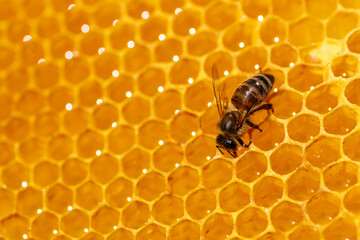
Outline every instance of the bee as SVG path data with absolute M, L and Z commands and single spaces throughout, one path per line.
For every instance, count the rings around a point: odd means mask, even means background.
M 225 95 L 225 83 L 220 86 L 220 80 L 216 64 L 213 64 L 212 69 L 212 74 L 213 88 L 217 107 L 220 118 L 218 125 L 218 127 L 221 132 L 216 139 L 216 146 L 221 153 L 224 154 L 221 149 L 225 149 L 229 154 L 235 158 L 237 157 L 236 150 L 239 144 L 243 147 L 249 147 L 252 142 L 251 138 L 248 144 L 244 144 L 243 140 L 240 138 L 246 131 L 248 127 L 249 127 L 262 131 L 259 126 L 251 122 L 249 118 L 252 114 L 260 110 L 270 110 L 274 111 L 271 103 L 265 103 L 260 105 L 270 92 L 273 86 L 274 80 L 274 76 L 270 74 L 259 74 L 255 75 L 244 82 L 236 89 L 229 103 Z

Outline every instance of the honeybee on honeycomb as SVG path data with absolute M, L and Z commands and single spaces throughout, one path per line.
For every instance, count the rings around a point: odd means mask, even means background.
M 212 67 L 212 74 L 213 88 L 217 107 L 220 118 L 218 125 L 219 129 L 221 132 L 216 139 L 216 146 L 221 153 L 224 154 L 221 149 L 225 149 L 232 157 L 236 158 L 237 156 L 236 150 L 238 146 L 238 142 L 242 147 L 249 147 L 252 141 L 251 140 L 246 145 L 240 137 L 245 133 L 248 127 L 250 127 L 262 131 L 259 126 L 251 122 L 249 118 L 252 114 L 260 110 L 274 110 L 271 103 L 265 103 L 260 105 L 270 92 L 273 86 L 274 80 L 274 76 L 270 74 L 258 74 L 251 77 L 241 84 L 239 86 L 235 91 L 229 103 L 225 95 L 225 84 L 220 84 L 220 80 L 216 64 L 214 63 Z

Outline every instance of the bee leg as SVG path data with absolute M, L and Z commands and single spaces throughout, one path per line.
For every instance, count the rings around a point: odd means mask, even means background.
M 230 155 L 235 158 L 237 157 L 237 154 L 235 150 L 232 154 L 229 150 L 227 150 Z
M 222 153 L 220 154 L 224 154 L 221 150 L 220 148 L 222 148 L 218 145 L 216 145 L 217 149 Z
M 245 145 L 247 144 L 244 144 L 243 140 L 239 137 L 237 136 L 236 138 L 239 143 L 242 147 L 244 147 L 248 148 L 252 142 L 251 139 L 249 143 L 250 144 Z
M 266 103 L 262 105 L 261 105 L 249 112 L 249 115 L 251 115 L 256 112 L 263 109 L 268 110 L 270 110 L 271 109 L 273 114 L 274 110 L 271 103 Z
M 257 129 L 261 132 L 262 132 L 262 128 L 261 130 L 258 125 L 256 125 L 253 123 L 248 119 L 245 120 L 248 125 L 253 128 Z

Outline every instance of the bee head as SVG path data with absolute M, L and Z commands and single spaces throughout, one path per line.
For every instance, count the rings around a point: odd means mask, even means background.
M 235 151 L 237 148 L 237 143 L 233 140 L 227 137 L 222 134 L 219 134 L 217 137 L 216 141 L 217 145 L 219 145 L 225 148 L 225 149 Z

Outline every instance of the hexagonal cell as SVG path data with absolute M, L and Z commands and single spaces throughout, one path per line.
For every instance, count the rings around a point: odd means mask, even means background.
M 73 194 L 72 190 L 59 183 L 57 183 L 48 190 L 47 189 L 46 196 L 46 206 L 51 210 L 57 213 L 62 214 L 66 212 L 68 208 L 68 206 L 72 206 L 73 202 Z
M 360 143 L 360 133 L 359 131 L 355 131 L 346 137 L 345 137 L 343 141 L 343 151 L 347 157 L 348 157 L 352 160 L 356 161 L 360 161 L 360 147 L 359 149 Z
M 152 223 L 150 224 L 149 224 L 138 232 L 136 236 L 136 239 L 141 240 L 150 239 L 165 240 L 166 238 L 166 229 L 157 224 Z
M 60 28 L 59 23 L 57 19 L 53 17 L 44 17 L 46 18 L 41 18 L 43 19 L 39 22 L 38 29 L 38 33 L 40 37 L 45 38 L 50 38 L 57 34 L 60 30 Z
M 208 103 L 213 101 L 213 92 L 212 85 L 207 81 L 201 81 L 195 83 L 187 88 L 185 93 L 184 96 L 185 106 L 190 109 L 194 111 L 201 111 L 205 110 L 208 106 Z
M 273 205 L 281 199 L 284 191 L 284 185 L 281 179 L 280 179 L 276 177 L 269 176 L 265 176 L 253 186 L 253 197 L 256 204 L 267 208 L 272 206 Z
M 155 6 L 155 3 L 149 0 L 134 0 L 136 1 L 132 1 L 126 4 L 127 6 L 126 5 L 127 14 L 131 17 L 136 19 L 140 19 L 142 17 L 141 15 L 143 11 L 146 11 L 150 13 L 151 14 L 154 10 Z
M 109 235 L 107 239 L 110 240 L 115 240 L 119 239 L 128 240 L 134 240 L 135 238 L 132 232 L 123 228 L 117 229 L 117 230 L 110 235 Z
M 250 0 L 246 0 L 242 2 L 242 9 L 246 15 L 252 18 L 257 19 L 259 15 L 264 16 L 265 16 L 268 14 L 269 10 L 269 2 L 265 0 L 260 0 L 252 1 Z
M 81 109 L 74 109 L 71 111 L 66 112 L 63 121 L 64 126 L 67 131 L 72 135 L 78 135 L 82 132 L 87 128 L 88 128 L 89 120 L 89 114 L 83 110 Z
M 101 151 L 104 147 L 104 139 L 103 135 L 99 134 L 99 133 L 89 129 L 86 130 L 80 134 L 77 140 L 77 151 L 80 157 L 88 158 L 96 156 L 97 149 Z
M 82 182 L 86 177 L 88 173 L 88 165 L 84 162 L 78 159 L 74 158 L 66 161 L 62 166 L 61 171 L 62 179 L 64 183 L 71 186 L 76 185 Z
M 209 217 L 208 217 L 203 226 L 203 235 L 206 240 L 214 239 L 223 240 L 227 239 L 228 236 L 232 233 L 234 225 L 232 217 L 229 215 L 216 213 Z
M 327 37 L 332 38 L 339 39 L 344 39 L 350 31 L 351 32 L 353 29 L 357 28 L 359 22 L 359 18 L 358 14 L 351 12 L 341 11 L 339 11 L 334 15 L 327 21 L 326 28 L 326 33 Z
M 3 184 L 12 189 L 18 189 L 22 187 L 22 183 L 25 182 L 29 182 L 30 180 L 30 169 L 21 164 L 17 162 L 15 164 L 9 165 L 2 169 L 2 178 Z
M 119 222 L 120 214 L 117 210 L 108 206 L 102 206 L 92 215 L 91 220 L 91 225 L 94 230 L 103 234 L 107 234 L 114 230 L 114 226 L 117 226 Z
M 48 101 L 50 106 L 52 110 L 57 111 L 63 111 L 68 103 L 73 103 L 74 101 L 74 95 L 73 90 L 70 89 L 66 87 L 58 87 L 51 91 L 48 96 Z
M 306 0 L 305 3 L 307 14 L 311 17 L 327 20 L 337 8 L 337 2 L 336 0 L 324 1 L 316 1 Z
M 310 225 L 300 224 L 295 230 L 288 235 L 289 240 L 296 240 L 307 239 L 320 240 L 320 232 L 317 227 L 312 226 Z
M 355 214 L 359 214 L 360 212 L 360 204 L 358 200 L 360 196 L 360 185 L 359 187 L 358 185 L 351 189 L 347 192 L 346 193 L 343 198 L 343 203 L 346 209 L 351 212 Z
M 181 58 L 179 61 L 174 63 L 171 68 L 169 74 L 170 82 L 176 84 L 188 84 L 188 79 L 191 78 L 196 79 L 198 76 L 200 67 L 200 63 L 198 60 L 187 58 Z
M 96 76 L 97 76 L 104 80 L 109 78 L 113 76 L 113 71 L 119 69 L 119 62 L 120 60 L 118 55 L 107 52 L 105 52 L 98 56 L 96 56 L 96 60 L 94 62 L 94 68 Z
M 204 56 L 208 54 L 210 52 L 216 49 L 218 45 L 217 38 L 216 34 L 210 31 L 203 31 L 198 33 L 187 40 L 186 45 L 187 52 L 191 55 L 198 56 Z
M 164 86 L 165 82 L 165 78 L 166 78 L 164 70 L 160 68 L 152 67 L 148 67 L 142 72 L 140 74 L 137 79 L 138 87 L 140 91 L 141 92 L 148 96 L 154 96 L 157 92 L 158 94 L 158 89 L 160 86 Z M 125 87 L 121 84 L 119 84 L 119 88 L 123 89 Z
M 12 92 L 18 92 L 24 89 L 27 85 L 29 81 L 29 74 L 27 68 L 23 67 L 22 68 L 18 68 L 11 71 L 9 69 L 9 71 L 4 80 L 4 83 L 9 91 Z
M 126 70 L 130 72 L 136 72 L 138 71 L 147 65 L 150 61 L 150 52 L 149 48 L 143 45 L 136 43 L 134 47 L 128 50 L 123 59 L 125 65 L 124 65 Z
M 107 28 L 112 26 L 114 21 L 115 20 L 121 16 L 120 9 L 120 7 L 116 4 L 108 3 L 101 6 L 99 6 L 97 10 L 94 14 L 96 24 L 100 27 L 103 28 Z
M 296 47 L 303 46 L 323 41 L 324 39 L 324 27 L 322 22 L 318 20 L 306 17 L 294 23 L 289 26 L 289 39 L 290 43 L 296 46 Z
M 33 90 L 27 90 L 21 94 L 19 99 L 16 104 L 16 109 L 17 107 L 18 111 L 26 115 L 30 115 L 37 114 L 45 105 L 45 100 L 44 96 L 40 93 Z
M 215 159 L 203 167 L 202 172 L 202 181 L 205 187 L 211 189 L 213 189 L 218 188 L 223 186 L 232 179 L 233 172 L 233 168 L 234 168 L 232 163 L 226 160 L 222 159 Z
M 80 83 L 89 77 L 90 73 L 89 64 L 85 59 L 77 57 L 78 58 L 73 58 L 65 62 L 65 70 L 64 68 L 65 76 L 65 80 L 73 84 L 78 84 Z M 99 49 L 96 49 L 96 54 L 98 50 Z
M 39 136 L 44 137 L 48 137 L 52 136 L 57 133 L 60 125 L 59 122 L 59 116 L 51 112 L 46 112 L 44 113 L 38 114 L 35 119 L 34 126 L 33 124 L 34 132 Z
M 41 212 L 33 221 L 31 227 L 31 231 L 32 235 L 38 239 L 53 239 L 54 235 L 54 230 L 58 230 L 58 219 L 54 214 L 47 212 Z
M 15 214 L 1 220 L 0 224 L 2 228 L 2 236 L 6 237 L 8 239 L 23 239 L 23 236 L 26 235 L 28 236 L 29 228 L 29 221 L 28 219 L 17 214 Z
M 285 20 L 290 21 L 294 20 L 300 17 L 304 12 L 304 2 L 299 0 L 295 0 L 297 1 L 273 1 L 272 4 L 273 9 L 273 13 L 278 16 Z
M 245 46 L 251 45 L 254 27 L 254 22 L 245 21 L 244 22 L 240 22 L 235 24 L 227 29 L 223 36 L 222 41 L 225 47 L 234 52 L 238 51 L 243 47 L 242 44 Z
M 248 151 L 237 161 L 236 166 L 236 171 L 237 177 L 243 181 L 248 182 L 252 182 L 254 181 L 262 175 L 267 169 L 267 160 L 266 156 L 262 153 L 253 151 Z
M 15 156 L 14 150 L 14 146 L 13 145 L 6 142 L 0 142 L 0 166 L 3 166 L 7 164 L 13 160 Z
M 122 109 L 123 116 L 125 120 L 132 124 L 139 124 L 150 116 L 150 105 L 149 101 L 144 99 L 140 97 L 134 97 L 128 102 L 126 104 Z M 134 109 L 138 109 L 138 111 L 134 111 Z
M 46 63 L 41 64 L 38 65 L 35 70 L 35 81 L 37 86 L 42 89 L 47 89 L 57 84 L 59 80 L 59 67 L 54 63 L 50 63 L 52 62 Z M 43 101 L 45 100 L 40 99 Z M 43 98 L 42 95 L 41 98 Z M 51 76 L 53 77 L 48 77 Z
M 17 200 L 17 209 L 18 213 L 19 213 L 30 218 L 31 217 L 32 217 L 36 214 L 38 209 L 42 209 L 43 206 L 42 197 L 43 199 L 42 192 L 38 190 L 31 187 L 29 187 L 24 190 L 18 193 Z
M 275 110 L 273 114 L 275 116 L 282 119 L 287 119 L 294 115 L 295 112 L 295 114 L 301 111 L 303 102 L 303 99 L 301 95 L 293 91 L 285 90 L 279 90 L 274 96 L 271 100 L 271 104 L 272 103 Z
M 231 212 L 235 212 L 241 209 L 250 203 L 250 188 L 246 185 L 236 182 L 234 182 L 229 184 L 219 192 L 219 202 L 220 206 L 224 211 Z
M 183 204 L 183 200 L 173 195 L 165 195 L 155 202 L 152 208 L 152 214 L 155 220 L 163 224 L 167 225 L 171 225 L 177 221 L 179 219 L 183 217 L 184 213 Z
M 318 135 L 320 131 L 320 120 L 315 116 L 308 114 L 302 114 L 297 116 L 288 123 L 287 130 L 290 138 L 296 141 L 304 143 L 307 142 Z
M 111 131 L 108 136 L 107 139 L 109 151 L 115 154 L 120 154 L 130 149 L 135 143 L 135 131 L 132 127 L 124 125 L 120 126 L 118 126 Z
M 232 24 L 236 20 L 236 16 L 238 16 L 239 12 L 239 10 L 238 5 L 229 3 L 222 2 L 218 2 L 218 3 L 212 5 L 205 13 L 205 21 L 207 25 L 216 30 L 221 30 Z
M 56 160 L 62 160 L 66 158 L 72 153 L 73 153 L 73 142 L 71 138 L 64 134 L 59 134 L 51 139 L 48 146 L 48 151 L 49 157 L 50 157 Z
M 71 211 L 67 214 L 63 216 L 62 217 L 60 223 L 60 227 L 63 232 L 71 236 L 72 237 L 76 238 L 80 237 L 85 234 L 85 229 L 89 228 L 89 217 L 85 212 L 76 209 Z
M 139 144 L 148 149 L 153 149 L 159 146 L 161 140 L 163 142 L 167 140 L 168 136 L 167 137 L 168 133 L 167 125 L 164 123 L 160 121 L 154 120 L 150 120 L 146 122 L 139 128 Z
M 342 50 L 342 46 L 341 45 L 338 41 L 330 40 L 325 40 L 325 41 L 314 44 L 308 45 L 307 46 L 300 49 L 299 48 L 300 57 L 305 63 L 310 64 L 318 64 L 327 65 L 334 58 L 339 55 L 339 54 Z
M 194 219 L 202 219 L 207 216 L 210 212 L 214 211 L 216 207 L 216 195 L 211 191 L 204 188 L 203 188 L 194 192 L 189 195 L 188 196 L 186 200 L 186 209 L 189 215 Z
M 30 26 L 26 20 L 19 19 L 13 18 L 12 20 L 8 22 L 7 33 L 7 35 L 8 39 L 14 43 L 18 43 L 21 42 L 26 35 L 30 35 L 31 29 L 30 31 Z
M 274 120 L 269 119 L 262 123 L 260 126 L 263 131 L 261 132 L 259 131 L 255 131 L 252 133 L 253 137 L 252 139 L 254 144 L 262 150 L 266 151 L 274 148 L 278 145 L 284 140 L 285 134 L 284 128 L 283 124 Z
M 44 46 L 33 39 L 32 41 L 26 42 L 22 44 L 21 54 L 22 64 L 29 67 L 38 64 L 39 59 L 45 58 L 44 57 Z M 7 61 L 12 62 L 13 58 L 10 54 Z M 1 66 L 0 64 L 0 68 L 2 68 Z
M 101 34 L 97 32 L 92 31 L 90 32 L 89 32 L 81 38 L 80 45 L 80 52 L 83 54 L 87 55 L 92 56 L 98 53 L 98 50 L 99 48 L 104 46 L 104 36 Z
M 150 157 L 149 153 L 144 151 L 139 148 L 135 148 L 130 152 L 123 157 L 122 159 L 122 163 L 123 171 L 125 175 L 131 178 L 138 178 L 142 173 L 144 169 L 147 170 L 150 166 Z
M 174 169 L 174 168 L 179 165 L 176 165 L 182 162 L 184 156 L 183 151 L 179 145 L 179 144 L 168 142 L 167 142 L 158 149 L 153 153 L 153 161 L 154 167 L 161 171 L 168 172 L 169 172 Z
M 30 138 L 20 144 L 19 149 L 19 153 L 20 157 L 24 160 L 25 163 L 30 164 L 35 163 L 42 159 L 45 155 L 45 146 L 44 142 L 37 138 Z
M 107 96 L 111 99 L 116 102 L 121 102 L 127 98 L 126 95 L 127 92 L 132 92 L 133 90 L 133 80 L 131 76 L 125 75 L 122 74 L 115 79 L 111 81 L 107 88 Z M 94 96 L 94 101 L 96 101 Z
M 105 191 L 105 198 L 108 203 L 112 206 L 119 208 L 123 207 L 124 206 L 129 202 L 129 197 L 131 200 L 133 193 L 133 186 L 132 182 L 122 177 L 121 177 L 119 178 L 118 178 L 108 185 Z
M 127 227 L 133 229 L 137 229 L 145 225 L 149 218 L 151 213 L 147 204 L 139 201 L 133 201 L 123 210 L 122 215 L 122 223 Z
M 326 132 L 337 135 L 345 135 L 350 132 L 356 127 L 357 123 L 357 111 L 345 105 L 337 108 L 328 114 L 323 120 L 324 128 Z
M 259 234 L 263 232 L 266 228 L 268 224 L 267 214 L 260 209 L 255 207 L 250 207 L 239 213 L 236 219 L 236 225 L 235 223 L 237 233 L 241 236 L 247 238 L 254 237 Z
M 339 218 L 334 221 L 327 226 L 323 231 L 323 236 L 325 240 L 336 239 L 345 239 L 354 240 L 358 238 L 358 234 L 357 233 L 358 229 L 355 223 L 352 218 L 348 216 L 344 216 L 344 217 Z
M 186 219 L 181 221 L 175 225 L 170 229 L 169 236 L 169 240 L 179 240 L 183 239 L 194 240 L 200 239 L 200 228 L 199 224 Z
M 257 65 L 262 68 L 266 65 L 267 61 L 268 54 L 266 48 L 262 46 L 249 46 L 241 51 L 237 56 L 236 59 L 237 66 L 241 71 L 251 73 L 255 72 L 256 70 L 255 66 Z
M 270 58 L 271 62 L 281 67 L 291 67 L 292 64 L 296 63 L 296 62 L 298 58 L 298 54 L 295 48 L 294 48 L 290 45 L 286 43 L 280 43 L 272 48 L 270 54 Z
M 155 114 L 156 116 L 162 119 L 168 119 L 174 115 L 176 111 L 180 109 L 181 107 L 181 96 L 179 92 L 175 90 L 167 90 L 156 97 L 153 104 L 154 104 L 154 108 Z
M 91 81 L 84 83 L 79 89 L 78 96 L 79 94 L 79 103 L 82 105 L 89 107 L 94 106 L 97 102 L 97 100 L 102 98 L 102 88 L 100 84 L 96 81 Z
M 313 87 L 323 82 L 324 81 L 323 76 L 324 69 L 323 67 L 313 66 L 303 64 L 299 64 L 290 69 L 288 73 L 288 85 L 302 92 L 305 92 L 309 90 Z
M 212 77 L 212 67 L 215 63 L 217 66 L 220 78 L 221 78 L 225 76 L 225 70 L 229 73 L 233 71 L 233 56 L 228 52 L 223 50 L 219 50 L 210 54 L 206 57 L 205 62 L 203 66 L 203 68 L 206 74 L 210 77 Z M 225 92 L 225 96 L 227 96 L 233 93 L 233 92 L 229 93 L 231 92 L 229 91 L 234 91 L 235 86 L 233 89 L 230 85 L 228 91 L 229 92 Z M 226 83 L 230 82 L 229 79 L 233 80 L 234 79 L 238 79 L 237 77 L 231 78 L 232 77 L 225 79 Z
M 160 6 L 162 11 L 163 11 L 167 13 L 171 13 L 172 14 L 177 8 L 181 8 L 184 4 L 185 1 L 183 0 L 174 0 L 176 1 L 170 0 L 161 0 Z
M 190 35 L 189 31 L 191 28 L 198 29 L 200 25 L 201 19 L 201 12 L 198 11 L 194 9 L 183 9 L 181 13 L 177 14 L 174 18 L 172 25 L 172 28 L 175 34 L 182 36 Z
M 168 183 L 170 187 L 171 191 L 171 193 L 179 195 L 184 195 L 188 193 L 197 187 L 199 183 L 199 173 L 194 169 L 188 166 L 181 166 L 183 167 L 179 167 L 169 175 L 168 179 Z
M 304 217 L 302 208 L 297 204 L 289 201 L 282 201 L 273 208 L 270 215 L 272 224 L 275 228 L 276 229 L 280 231 L 288 231 L 292 229 L 302 221 Z
M 121 50 L 127 47 L 127 43 L 132 40 L 134 39 L 135 31 L 136 28 L 133 23 L 129 22 L 117 22 L 117 23 L 113 28 L 109 37 L 109 38 L 111 45 L 114 49 Z
M 18 117 L 13 117 L 9 119 L 7 125 L 4 126 L 3 131 L 7 137 L 9 139 L 13 141 L 20 141 L 24 139 L 29 133 L 30 128 L 29 123 L 28 121 L 22 118 Z
M 302 163 L 304 154 L 303 155 L 303 150 L 300 146 L 292 144 L 284 143 L 278 148 L 270 155 L 270 162 L 272 170 L 279 174 L 284 175 L 288 174 L 296 170 Z
M 331 64 L 331 70 L 335 77 L 339 77 L 348 78 L 353 77 L 357 72 L 357 67 L 359 63 L 359 61 L 357 57 L 349 54 L 344 54 L 334 58 Z
M 216 152 L 215 147 L 214 149 L 215 142 L 213 138 L 205 136 L 206 135 L 200 135 L 193 140 L 186 146 L 185 151 L 187 161 L 192 164 L 196 166 L 202 166 L 206 164 L 206 162 L 214 156 Z
M 3 219 L 7 217 L 12 213 L 14 212 L 15 208 L 15 195 L 10 191 L 5 188 L 0 188 L 0 219 Z
M 144 23 L 140 28 L 140 32 L 142 40 L 149 42 L 153 42 L 157 40 L 158 40 L 160 34 L 166 34 L 167 30 L 167 20 L 161 17 L 157 16 L 153 16 L 153 17 Z
M 0 111 L 0 120 L 4 120 L 8 118 L 13 110 L 13 100 L 11 96 L 11 95 L 5 93 L 1 93 L 0 96 L 0 102 L 1 106 L 3 106 Z
M 193 114 L 186 112 L 181 112 L 175 115 L 175 116 L 170 123 L 170 133 L 172 138 L 177 141 L 181 142 L 185 142 L 192 137 L 192 132 L 197 132 L 200 126 L 199 127 L 199 122 L 197 116 Z
M 91 161 L 90 171 L 91 169 L 91 178 L 95 181 L 105 185 L 107 183 L 110 181 L 117 175 L 119 166 L 118 165 L 118 159 L 117 159 L 111 155 L 107 154 L 103 154 Z
M 359 167 L 355 164 L 351 162 L 347 162 L 343 162 L 335 163 L 323 172 L 324 182 L 328 189 L 335 191 L 343 191 L 350 187 L 358 182 L 358 179 Z
M 305 152 L 306 160 L 311 163 L 314 167 L 322 168 L 333 162 L 337 161 L 339 159 L 340 155 L 340 145 L 341 143 L 339 138 L 326 136 L 325 135 L 317 138 L 310 144 L 305 148 Z
M 326 113 L 330 111 L 338 105 L 339 90 L 339 86 L 332 84 L 325 84 L 311 91 L 309 95 L 306 98 L 306 107 L 311 110 L 319 113 L 322 114 Z
M 360 78 L 353 80 L 349 83 L 346 86 L 345 91 L 345 95 L 349 102 L 356 105 L 360 106 L 360 98 L 358 95 L 356 90 L 360 88 Z
M 55 59 L 63 58 L 66 52 L 69 51 L 73 51 L 74 49 L 74 44 L 73 39 L 68 37 L 68 36 L 62 34 L 58 34 L 56 35 L 50 39 L 50 48 L 51 56 Z
M 118 109 L 114 106 L 113 105 L 106 103 L 102 103 L 104 104 L 101 104 L 94 110 L 92 115 L 95 127 L 102 130 L 106 129 L 111 127 L 113 122 L 117 122 L 119 117 L 118 113 Z
M 321 224 L 325 224 L 329 222 L 335 218 L 339 213 L 340 209 L 340 200 L 336 195 L 329 192 L 321 191 L 323 192 L 319 192 L 312 197 L 306 204 L 306 211 L 310 219 L 315 223 Z
M 300 168 L 288 178 L 286 183 L 287 187 L 287 195 L 291 198 L 298 201 L 302 201 L 310 199 L 319 189 L 320 187 L 320 175 L 318 172 L 311 168 L 307 166 L 308 167 L 302 167 Z
M 93 182 L 90 181 L 83 184 L 76 189 L 75 202 L 81 207 L 87 210 L 91 210 L 97 207 L 103 200 L 103 193 L 102 188 Z
M 347 40 L 347 46 L 350 51 L 354 53 L 360 53 L 360 43 L 359 45 L 360 38 L 360 30 L 357 30 L 350 34 L 350 35 Z
M 148 173 L 139 180 L 138 181 L 136 187 L 136 194 L 143 199 L 149 201 L 151 201 L 157 198 L 166 190 L 166 186 L 165 177 L 159 173 L 157 172 L 151 172 L 149 173 Z

